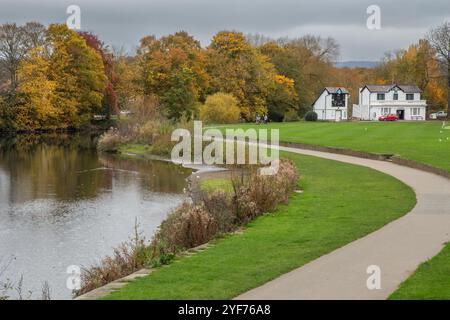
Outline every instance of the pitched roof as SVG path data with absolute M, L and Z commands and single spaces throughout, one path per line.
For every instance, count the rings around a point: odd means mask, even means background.
M 342 87 L 325 87 L 321 92 L 320 94 L 315 100 L 312 104 L 313 107 L 314 105 L 323 93 L 325 91 L 326 91 L 330 94 L 337 93 L 337 92 L 339 89 L 341 90 L 343 94 L 349 94 L 348 90 L 346 88 Z
M 362 88 L 361 91 L 365 88 L 367 88 L 370 92 L 375 93 L 386 93 L 392 90 L 396 87 L 398 88 L 402 91 L 406 93 L 421 93 L 422 91 L 415 85 L 402 85 L 393 84 L 389 85 L 367 85 Z
M 340 89 L 343 94 L 347 94 L 349 93 L 347 89 L 343 87 L 325 87 L 324 91 L 325 90 L 326 90 L 330 93 L 338 93 L 336 92 Z

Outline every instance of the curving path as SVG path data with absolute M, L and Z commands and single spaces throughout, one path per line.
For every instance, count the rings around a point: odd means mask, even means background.
M 280 150 L 319 157 L 373 168 L 397 178 L 414 189 L 417 197 L 417 205 L 411 212 L 399 219 L 368 235 L 267 283 L 241 295 L 237 299 L 385 299 L 405 280 L 415 271 L 419 264 L 436 255 L 450 239 L 450 180 L 434 174 L 394 164 L 389 162 L 365 159 L 350 156 L 286 147 L 279 147 Z M 381 273 L 381 289 L 369 290 L 366 283 L 369 276 L 366 269 L 372 265 L 380 266 Z M 364 189 L 360 193 L 354 197 L 364 196 Z

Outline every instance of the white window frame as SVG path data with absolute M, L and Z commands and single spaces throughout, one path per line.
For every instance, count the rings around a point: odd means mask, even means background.
M 391 114 L 391 108 L 387 108 L 383 107 L 382 109 L 381 107 L 381 114 L 383 115 L 387 115 Z

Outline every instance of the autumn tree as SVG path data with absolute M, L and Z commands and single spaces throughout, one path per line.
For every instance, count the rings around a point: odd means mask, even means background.
M 84 38 L 88 46 L 93 49 L 101 56 L 103 63 L 104 70 L 107 77 L 106 85 L 105 89 L 103 93 L 103 99 L 102 104 L 103 108 L 103 112 L 108 120 L 112 114 L 119 114 L 118 105 L 118 99 L 117 94 L 115 88 L 119 80 L 114 68 L 114 57 L 107 46 L 95 35 L 89 32 L 80 32 L 79 34 Z
M 446 75 L 447 81 L 447 103 L 448 113 L 447 117 L 450 118 L 450 22 L 446 21 L 441 25 L 436 28 L 431 30 L 429 34 L 428 38 L 431 44 L 436 51 L 437 56 L 443 67 L 443 70 Z
M 269 41 L 258 47 L 261 53 L 269 57 L 271 62 L 274 64 L 278 73 L 293 80 L 295 84 L 295 91 L 298 97 L 296 110 L 303 116 L 311 107 L 312 103 L 324 86 L 328 85 L 330 74 L 333 69 L 333 62 L 337 56 L 339 51 L 339 47 L 332 38 L 323 39 L 320 37 L 306 36 L 298 39 L 289 39 L 287 38 Z
M 127 55 L 124 50 L 115 50 L 113 55 L 114 59 L 113 64 L 114 72 L 116 76 L 116 80 L 114 87 L 117 97 L 118 109 L 127 109 L 141 97 L 142 97 L 141 75 L 141 71 L 138 58 L 134 56 Z
M 43 48 L 39 47 L 31 50 L 27 55 L 27 58 L 21 64 L 18 73 L 21 80 L 18 90 L 26 98 L 25 103 L 16 109 L 15 121 L 20 129 L 32 130 L 38 128 L 46 128 L 44 129 L 57 128 L 59 125 L 59 110 L 54 106 L 56 83 L 48 78 L 50 63 Z
M 417 85 L 423 91 L 423 97 L 427 100 L 431 110 L 438 110 L 446 106 L 447 100 L 445 89 L 446 85 L 444 81 L 444 75 L 440 65 L 436 57 L 436 51 L 427 40 L 420 40 L 418 44 L 411 45 L 407 50 L 401 50 L 394 53 L 388 53 L 380 65 L 375 70 L 375 82 L 382 84 L 390 83 L 411 84 Z
M 295 82 L 294 80 L 282 75 L 275 75 L 272 87 L 267 98 L 268 115 L 271 120 L 275 121 L 280 122 L 284 120 L 285 116 L 288 112 L 293 112 L 298 113 L 298 97 L 295 88 Z
M 17 75 L 20 80 L 17 85 L 17 90 L 13 93 L 14 99 L 10 99 L 9 103 L 10 113 L 14 128 L 18 130 L 25 130 L 78 127 L 89 122 L 93 114 L 101 111 L 102 101 L 106 78 L 101 57 L 96 51 L 87 45 L 85 39 L 64 25 L 53 24 L 49 27 L 44 41 L 35 38 L 35 44 L 43 44 L 35 48 L 28 50 L 19 63 Z
M 140 71 L 138 78 L 141 85 L 143 95 L 148 98 L 155 94 L 160 100 L 162 110 L 169 118 L 176 119 L 183 117 L 190 118 L 196 111 L 196 105 L 200 102 L 204 100 L 205 92 L 208 82 L 208 75 L 205 69 L 204 55 L 199 42 L 185 32 L 177 32 L 177 33 L 157 39 L 153 36 L 147 36 L 142 39 L 138 52 L 138 56 Z
M 267 114 L 267 100 L 275 78 L 276 72 L 274 66 L 270 63 L 269 59 L 250 46 L 245 37 L 242 33 L 224 31 L 216 34 L 213 38 L 207 52 L 207 69 L 211 79 L 209 91 L 212 93 L 221 92 L 232 94 L 239 101 L 239 105 L 241 109 L 241 116 L 245 119 L 249 120 L 253 119 L 256 113 L 261 114 Z
M 62 124 L 65 126 L 78 126 L 89 121 L 93 114 L 102 112 L 102 101 L 107 79 L 104 70 L 102 58 L 96 51 L 88 46 L 85 39 L 72 30 L 68 29 L 66 25 L 54 24 L 49 26 L 47 39 L 51 54 L 50 58 L 49 79 L 56 83 L 55 93 L 56 97 L 54 101 L 55 107 L 60 111 Z

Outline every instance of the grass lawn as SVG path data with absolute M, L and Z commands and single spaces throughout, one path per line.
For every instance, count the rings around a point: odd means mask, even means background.
M 392 123 L 380 122 L 343 122 L 339 123 L 329 122 L 314 122 L 273 123 L 266 125 L 242 124 L 228 126 L 232 128 L 240 127 L 244 128 L 280 128 L 280 141 L 302 143 L 351 149 L 359 151 L 398 155 L 403 158 L 431 165 L 438 168 L 450 171 L 450 130 L 442 128 L 443 123 L 439 121 L 429 122 L 396 122 Z
M 450 246 L 448 243 L 439 254 L 428 261 L 421 264 L 412 276 L 405 281 L 400 286 L 388 299 L 397 300 L 406 299 L 411 300 L 450 299 Z
M 206 179 L 208 180 L 203 180 L 200 185 L 202 190 L 205 191 L 211 191 L 215 190 L 220 189 L 226 192 L 231 192 L 233 191 L 233 187 L 232 182 L 230 179 Z
M 242 233 L 227 236 L 214 241 L 213 246 L 192 256 L 178 258 L 170 265 L 159 269 L 150 275 L 135 281 L 106 297 L 106 299 L 229 299 L 307 263 L 371 232 L 410 211 L 415 204 L 415 195 L 410 188 L 392 177 L 368 168 L 300 155 L 283 153 L 293 159 L 301 172 L 300 186 L 305 192 L 292 195 L 289 204 L 280 206 L 273 214 L 263 216 L 250 223 Z

